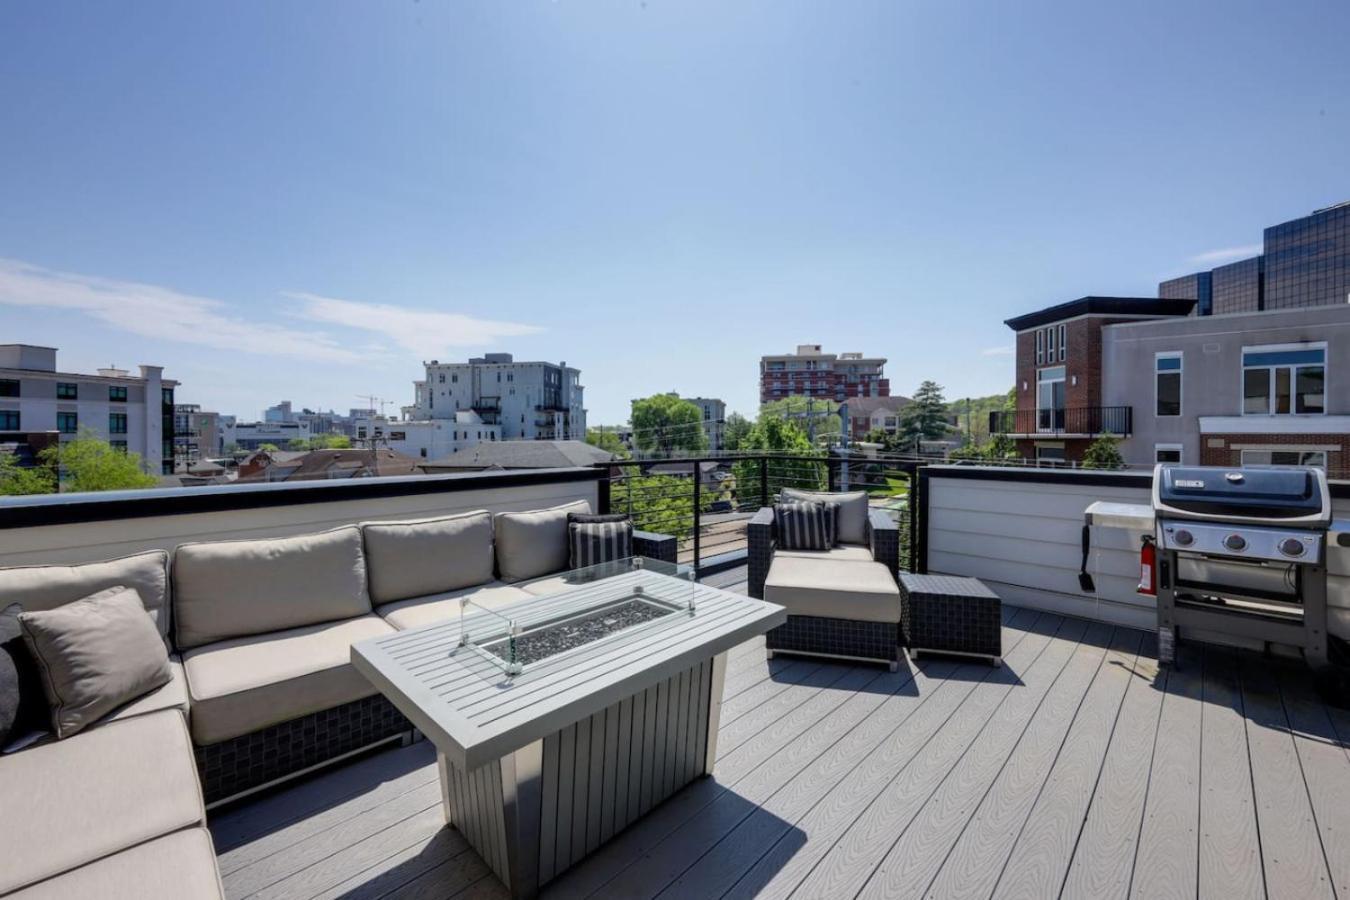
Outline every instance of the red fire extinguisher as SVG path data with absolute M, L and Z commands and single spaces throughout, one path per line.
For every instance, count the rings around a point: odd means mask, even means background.
M 1150 596 L 1157 596 L 1157 562 L 1155 541 L 1152 536 L 1144 535 L 1141 542 L 1140 561 L 1140 579 L 1137 588 L 1137 593 Z

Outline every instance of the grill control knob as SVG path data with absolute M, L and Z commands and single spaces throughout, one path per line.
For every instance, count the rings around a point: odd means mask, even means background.
M 1246 548 L 1247 542 L 1245 538 L 1238 534 L 1231 534 L 1226 536 L 1223 543 L 1226 548 L 1235 552 L 1240 551 Z
M 1287 556 L 1294 557 L 1302 556 L 1305 552 L 1306 548 L 1302 541 L 1291 537 L 1283 540 L 1279 545 L 1280 551 Z
M 1173 542 L 1180 547 L 1186 547 L 1192 545 L 1194 541 L 1194 537 L 1192 533 L 1183 529 L 1179 529 L 1173 535 Z

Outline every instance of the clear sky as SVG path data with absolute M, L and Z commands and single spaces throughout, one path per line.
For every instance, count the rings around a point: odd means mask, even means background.
M 1153 295 L 1158 280 L 1253 253 L 1264 227 L 1350 197 L 1350 2 L 908 2 L 485 0 L 478 2 L 5 2 L 0 9 L 0 339 L 59 346 L 63 369 L 158 363 L 183 383 L 179 399 L 251 418 L 276 400 L 346 410 L 365 393 L 408 404 L 421 359 L 459 359 L 493 349 L 580 367 L 593 424 L 624 421 L 630 398 L 662 390 L 723 397 L 733 409 L 754 412 L 758 356 L 808 342 L 886 356 L 895 393 L 933 377 L 954 397 L 1000 392 L 1012 383 L 1011 335 L 1002 319 L 1086 294 Z

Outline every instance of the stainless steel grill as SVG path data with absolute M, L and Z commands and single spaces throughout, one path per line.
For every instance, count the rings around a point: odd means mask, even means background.
M 1309 664 L 1321 668 L 1327 663 L 1327 607 L 1326 544 L 1331 518 L 1330 498 L 1324 471 L 1311 468 L 1235 468 L 1160 466 L 1155 470 L 1152 503 L 1156 524 L 1159 661 L 1174 663 L 1176 640 L 1186 633 L 1201 639 L 1232 639 L 1300 648 Z

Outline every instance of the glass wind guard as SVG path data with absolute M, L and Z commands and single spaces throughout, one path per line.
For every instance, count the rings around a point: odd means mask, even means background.
M 470 601 L 461 601 L 462 615 L 467 608 L 471 618 L 461 621 L 461 644 L 509 676 L 520 675 L 535 665 L 570 654 L 638 641 L 652 632 L 686 621 L 697 614 L 695 575 L 692 568 L 641 558 L 633 558 L 572 571 L 533 583 L 551 590 L 539 600 L 515 604 L 503 611 L 482 610 L 488 615 L 471 615 L 479 609 Z

